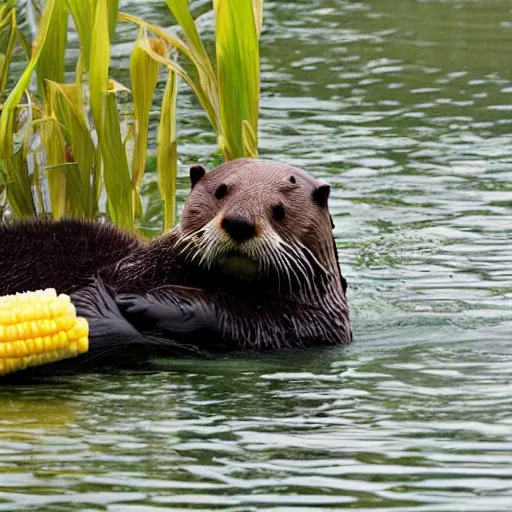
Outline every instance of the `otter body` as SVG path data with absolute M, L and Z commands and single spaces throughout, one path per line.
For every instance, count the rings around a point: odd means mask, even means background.
M 296 346 L 346 343 L 352 341 L 345 281 L 340 273 L 327 204 L 329 188 L 300 169 L 284 164 L 252 159 L 241 159 L 226 163 L 206 174 L 201 166 L 191 168 L 192 189 L 179 224 L 170 232 L 150 241 L 143 241 L 110 225 L 73 220 L 24 222 L 0 227 L 0 271 L 3 276 L 0 295 L 49 287 L 71 294 L 79 314 L 86 317 L 90 323 L 91 351 L 86 357 L 100 359 L 105 353 L 121 359 L 128 346 L 151 347 L 151 351 L 169 353 L 199 349 L 210 351 L 248 348 L 275 349 Z
M 102 268 L 113 265 L 136 249 L 143 246 L 143 242 L 136 236 L 118 229 L 107 223 L 91 222 L 72 219 L 57 221 L 39 220 L 19 221 L 12 224 L 0 225 L 0 295 L 12 294 L 18 292 L 42 289 L 50 287 L 56 288 L 59 292 L 68 294 L 83 286 L 83 279 L 91 277 Z

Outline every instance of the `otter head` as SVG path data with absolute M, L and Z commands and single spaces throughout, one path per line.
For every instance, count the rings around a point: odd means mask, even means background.
M 279 289 L 302 289 L 318 287 L 318 279 L 323 277 L 340 278 L 332 235 L 332 223 L 327 206 L 330 189 L 328 185 L 314 178 L 301 169 L 286 164 L 255 159 L 238 159 L 224 164 L 208 173 L 200 166 L 192 167 L 190 173 L 192 189 L 184 208 L 180 226 L 182 238 L 186 243 L 184 251 L 189 259 L 204 267 L 210 268 L 214 267 L 239 280 L 252 281 L 271 277 Z

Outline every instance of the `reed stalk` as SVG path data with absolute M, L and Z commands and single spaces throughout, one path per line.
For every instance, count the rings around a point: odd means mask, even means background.
M 188 0 L 167 0 L 167 5 L 178 24 L 179 32 L 173 33 L 128 13 L 119 12 L 119 0 L 46 0 L 38 22 L 38 30 L 30 46 L 17 25 L 16 0 L 4 0 L 0 5 L 0 96 L 5 94 L 11 61 L 19 46 L 27 55 L 27 64 L 20 77 L 1 105 L 0 124 L 0 196 L 6 198 L 10 214 L 16 217 L 50 215 L 54 218 L 69 216 L 95 219 L 104 213 L 116 224 L 130 230 L 136 229 L 137 221 L 143 214 L 139 193 L 146 167 L 150 114 L 154 108 L 154 95 L 159 83 L 165 83 L 157 131 L 157 178 L 164 209 L 164 230 L 170 229 L 176 221 L 175 197 L 179 149 L 176 111 L 179 78 L 196 94 L 217 136 L 219 147 L 225 160 L 246 156 L 257 156 L 259 92 L 259 40 L 262 24 L 262 0 L 214 0 L 215 24 L 215 56 L 209 55 L 190 11 Z M 135 24 L 140 30 L 130 58 L 131 90 L 110 79 L 110 52 L 117 21 Z M 73 82 L 65 83 L 65 60 L 69 26 L 75 26 L 80 42 L 80 53 Z M 133 121 L 127 136 L 122 129 L 118 101 L 127 91 L 132 95 Z M 31 89 L 35 73 L 37 90 Z

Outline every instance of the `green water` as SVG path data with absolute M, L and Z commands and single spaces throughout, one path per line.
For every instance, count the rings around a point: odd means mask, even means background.
M 218 361 L 167 361 L 156 372 L 81 376 L 50 381 L 37 387 L 0 388 L 0 510 L 147 512 L 170 510 L 288 511 L 337 509 L 429 512 L 512 511 L 512 5 L 510 0 L 316 0 L 289 2 L 266 2 L 262 55 L 261 154 L 303 167 L 334 185 L 332 205 L 342 270 L 348 279 L 356 342 L 348 348 L 291 352 L 267 356 L 245 355 Z M 190 161 L 210 158 L 216 144 L 196 100 L 185 90 L 180 99 L 182 173 Z M 173 24 L 163 1 L 122 1 L 123 9 L 164 25 Z M 135 37 L 132 27 L 120 27 L 115 59 L 119 79 L 126 80 L 128 41 Z M 206 2 L 192 2 L 205 30 L 212 26 Z

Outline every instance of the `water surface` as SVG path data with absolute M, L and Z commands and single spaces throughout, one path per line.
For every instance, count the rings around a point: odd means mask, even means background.
M 512 7 L 510 0 L 363 0 L 267 1 L 262 49 L 261 155 L 294 163 L 330 182 L 341 268 L 348 281 L 356 343 L 346 348 L 290 352 L 268 356 L 246 355 L 219 361 L 165 361 L 154 372 L 83 376 L 52 380 L 36 387 L 0 388 L 0 510 L 146 512 L 168 510 L 291 511 L 336 509 L 427 512 L 512 510 Z M 182 174 L 193 160 L 211 161 L 216 142 L 196 100 L 185 89 L 179 100 Z M 123 9 L 166 26 L 174 24 L 163 1 L 122 1 Z M 120 26 L 114 58 L 117 79 L 126 82 L 132 27 Z M 206 1 L 191 4 L 205 31 L 212 29 Z M 148 222 L 157 225 L 162 215 L 157 211 Z

